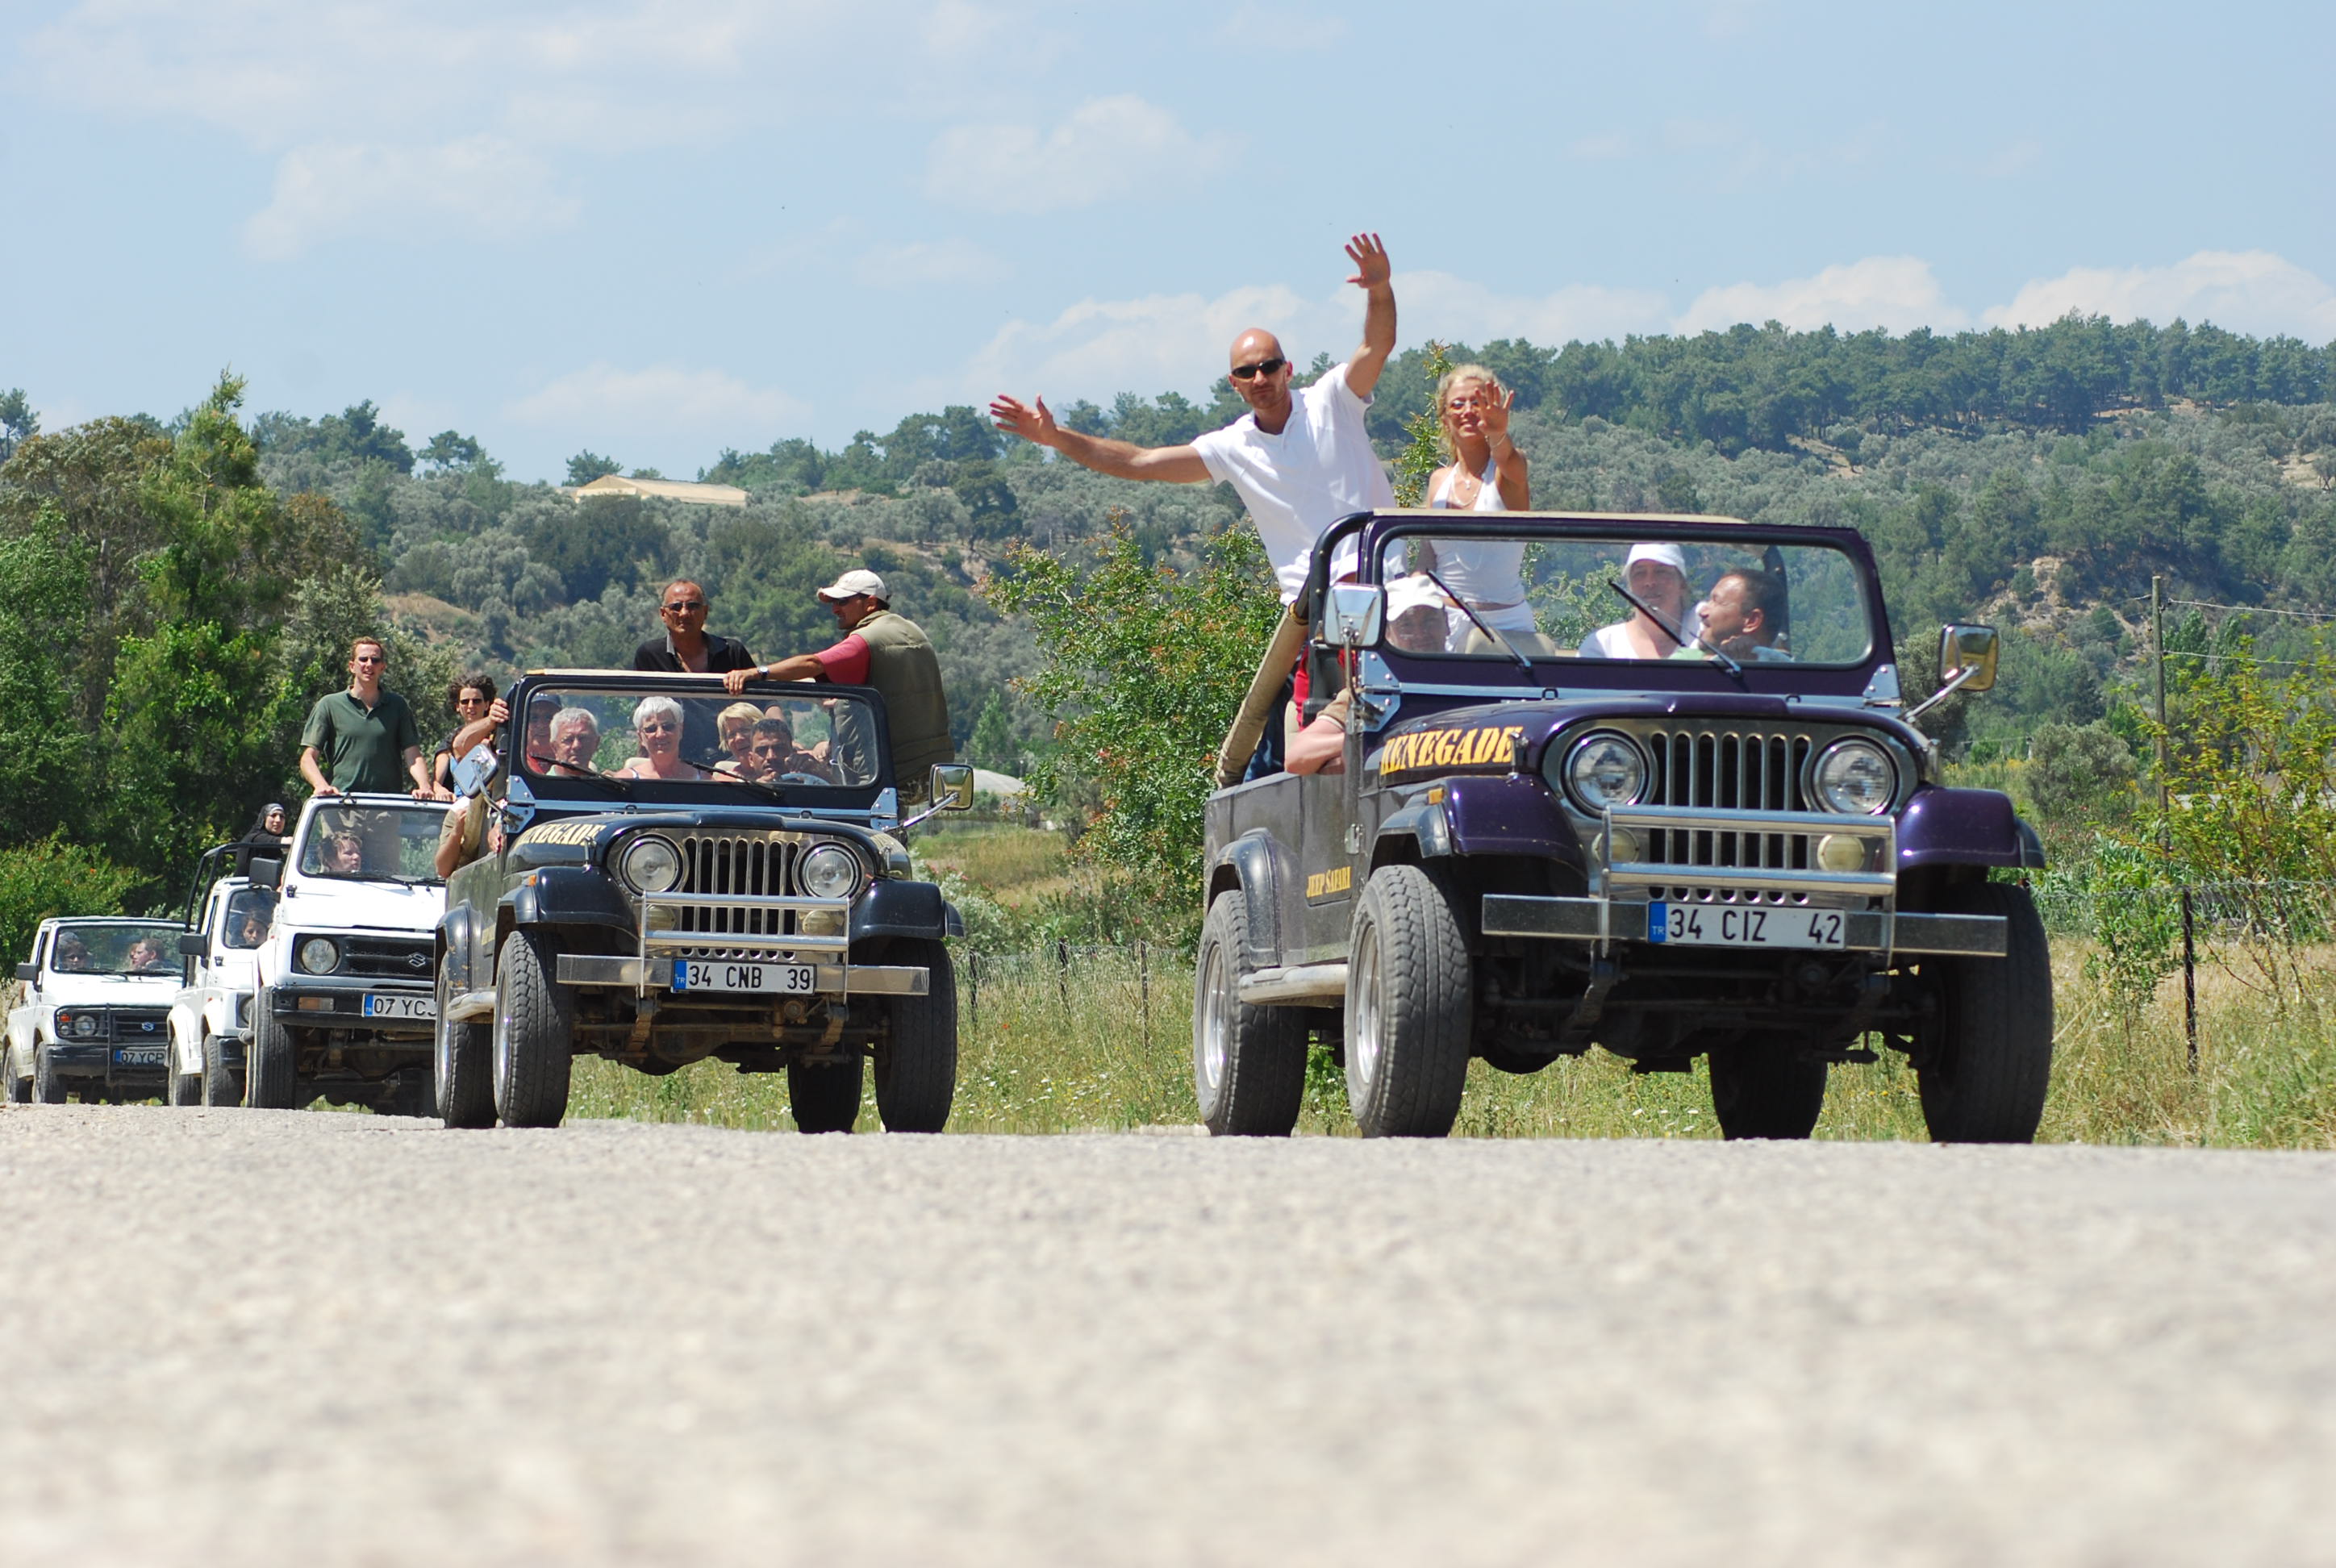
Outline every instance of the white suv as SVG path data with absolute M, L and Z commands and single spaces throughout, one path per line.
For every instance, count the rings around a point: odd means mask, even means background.
M 391 794 L 316 796 L 304 808 L 284 864 L 255 859 L 250 881 L 257 886 L 281 885 L 272 927 L 258 953 L 247 1070 L 247 1102 L 258 1108 L 297 1108 L 320 1097 L 337 1105 L 356 1104 L 395 1114 L 424 1115 L 435 1109 L 431 1074 L 434 1031 L 433 941 L 445 895 L 433 863 L 446 805 Z
M 144 1100 L 161 1093 L 167 1061 L 167 1010 L 183 979 L 177 942 L 183 929 L 178 922 L 144 920 L 53 918 L 40 922 L 30 959 L 15 966 L 16 1002 L 8 1014 L 6 1047 L 0 1071 L 10 1100 L 63 1104 L 72 1092 L 85 1102 Z
M 212 881 L 191 928 L 180 939 L 179 950 L 190 962 L 185 983 L 170 1004 L 169 1018 L 170 1059 L 166 1096 L 170 1105 L 236 1105 L 242 1103 L 247 1049 L 257 989 L 258 958 L 272 922 L 277 895 L 240 875 L 226 875 Z M 206 860 L 227 853 L 250 853 L 248 845 L 210 852 Z

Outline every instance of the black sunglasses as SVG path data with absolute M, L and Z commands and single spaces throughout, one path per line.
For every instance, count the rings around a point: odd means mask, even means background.
M 668 602 L 662 608 L 667 611 L 681 612 L 702 610 L 706 608 L 706 602 L 702 599 L 686 599 Z
M 1233 366 L 1229 373 L 1237 381 L 1247 381 L 1260 375 L 1270 376 L 1280 372 L 1288 361 L 1281 357 L 1271 357 L 1253 364 Z

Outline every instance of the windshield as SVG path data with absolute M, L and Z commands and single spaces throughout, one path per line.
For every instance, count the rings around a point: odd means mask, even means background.
M 264 944 L 272 920 L 275 906 L 275 894 L 265 889 L 243 889 L 229 895 L 220 930 L 220 941 L 225 948 L 238 950 L 255 949 Z
M 1737 664 L 1781 661 L 1837 667 L 1860 663 L 1869 655 L 1871 618 L 1859 565 L 1844 550 L 1825 546 L 1712 540 L 1555 537 L 1521 532 L 1455 538 L 1406 531 L 1382 546 L 1379 573 L 1388 590 L 1384 643 L 1390 650 L 1412 655 L 1514 662 L 1510 648 L 1527 657 L 1618 660 L 1690 659 Z
M 319 807 L 309 815 L 295 862 L 303 876 L 371 881 L 437 881 L 433 862 L 444 807 L 417 803 L 410 805 L 353 805 Z
M 864 788 L 879 782 L 881 761 L 875 709 L 861 695 L 832 687 L 799 686 L 802 695 L 774 698 L 766 689 L 751 697 L 599 688 L 586 686 L 539 687 L 530 697 L 521 768 L 535 778 L 605 777 L 616 793 L 629 793 L 634 784 L 662 783 L 768 789 Z
M 160 922 L 146 924 L 71 925 L 59 928 L 54 939 L 49 966 L 53 972 L 141 975 L 175 975 L 181 971 L 181 961 L 175 950 L 180 926 Z

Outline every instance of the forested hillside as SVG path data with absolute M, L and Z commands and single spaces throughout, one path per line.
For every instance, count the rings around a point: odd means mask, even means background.
M 701 474 L 752 492 L 744 510 L 608 499 L 580 505 L 549 484 L 512 482 L 477 441 L 451 430 L 422 441 L 383 424 L 370 403 L 316 418 L 272 412 L 238 424 L 233 383 L 174 423 L 126 417 L 42 435 L 22 397 L 0 396 L 0 588 L 18 609 L 0 646 L 0 790 L 11 843 L 60 831 L 159 881 L 203 832 L 234 828 L 290 774 L 297 711 L 339 678 L 328 645 L 369 609 L 376 576 L 426 723 L 443 719 L 427 683 L 457 665 L 618 664 L 656 628 L 655 589 L 682 572 L 709 588 L 714 626 L 769 657 L 822 645 L 833 629 L 812 591 L 846 564 L 875 566 L 941 648 L 960 746 L 978 763 L 1019 771 L 1050 745 L 1051 725 L 1012 685 L 1038 666 L 1032 634 L 983 592 L 1017 542 L 1076 555 L 1119 521 L 1153 560 L 1189 564 L 1202 539 L 1241 521 L 1230 491 L 1115 482 L 1001 441 L 969 406 L 914 414 L 833 452 L 792 438 L 757 453 L 712 452 Z M 1690 510 L 1857 526 L 1881 554 L 1902 641 L 1922 642 L 1942 618 L 1987 617 L 2008 631 L 2001 688 L 1970 706 L 1963 742 L 1978 755 L 2022 752 L 2039 726 L 2105 720 L 2131 733 L 2150 577 L 2162 573 L 2175 599 L 2316 615 L 2336 609 L 2336 346 L 2073 318 L 2040 331 L 1891 336 L 1756 329 L 1548 349 L 1513 340 L 1450 353 L 1492 364 L 1515 386 L 1539 505 L 1600 510 Z M 1066 422 L 1147 443 L 1176 443 L 1231 418 L 1239 406 L 1221 382 L 1205 405 L 1173 393 L 1058 407 Z M 2182 606 L 2169 643 L 2200 655 L 2250 632 L 2273 655 L 2309 638 L 2312 620 Z M 1390 455 L 1429 394 L 1421 353 L 1391 365 L 1371 424 Z M 571 482 L 623 466 L 581 452 Z

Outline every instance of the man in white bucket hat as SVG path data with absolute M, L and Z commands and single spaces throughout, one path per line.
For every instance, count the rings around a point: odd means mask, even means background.
M 1601 628 L 1582 639 L 1579 651 L 1582 657 L 1668 658 L 1681 646 L 1681 637 L 1691 644 L 1699 628 L 1690 607 L 1686 560 L 1679 545 L 1669 543 L 1641 542 L 1631 547 L 1624 563 L 1623 584 L 1633 596 L 1660 616 L 1660 624 L 1634 608 L 1625 620 Z M 1675 637 L 1669 628 L 1676 628 L 1680 635 Z

